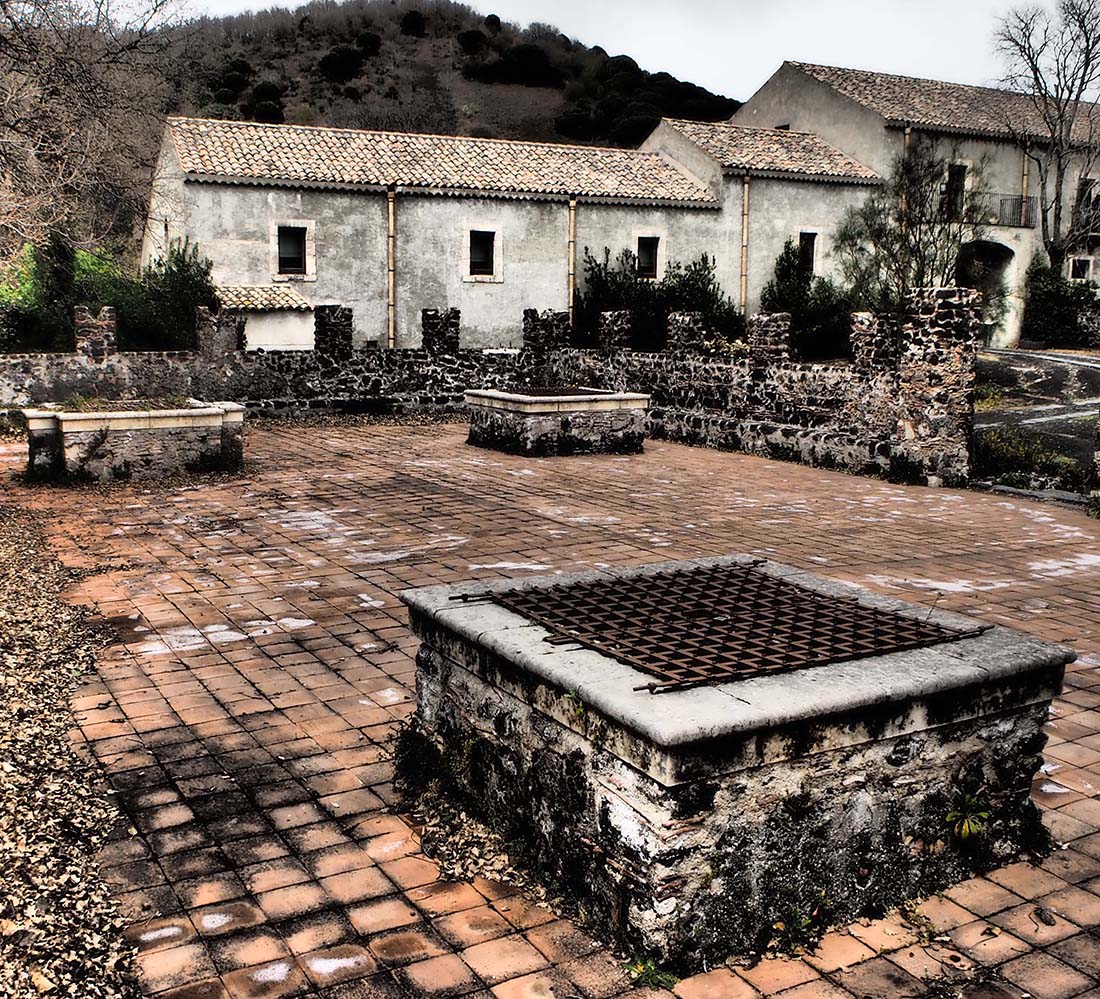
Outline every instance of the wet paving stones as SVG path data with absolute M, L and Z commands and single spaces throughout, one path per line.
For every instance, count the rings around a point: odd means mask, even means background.
M 964 883 L 921 907 L 940 938 L 928 946 L 896 915 L 834 930 L 803 959 L 744 962 L 679 982 L 679 999 L 802 999 L 925 994 L 938 979 L 990 978 L 959 993 L 977 999 L 1087 996 L 1100 986 L 1094 933 L 1100 909 L 1100 526 L 1074 511 L 985 495 L 903 487 L 739 455 L 651 442 L 640 456 L 526 460 L 467 448 L 459 425 L 296 428 L 274 424 L 249 429 L 253 471 L 240 479 L 161 489 L 155 485 L 59 493 L 11 486 L 15 500 L 46 516 L 54 551 L 70 567 L 116 566 L 85 578 L 68 597 L 125 626 L 73 703 L 83 737 L 103 767 L 137 836 L 121 833 L 101 854 L 103 870 L 128 918 L 145 992 L 157 999 L 250 999 L 297 995 L 334 999 L 396 999 L 412 995 L 509 999 L 670 998 L 666 990 L 637 988 L 587 932 L 503 885 L 447 882 L 393 806 L 392 739 L 411 708 L 415 646 L 395 593 L 420 585 L 635 564 L 736 551 L 749 552 L 1073 645 L 1081 655 L 1051 716 L 1048 764 L 1034 787 L 1052 832 L 1068 845 L 1037 866 L 1020 863 Z M 21 446 L 2 444 L 0 464 L 19 467 Z M 1038 907 L 1053 913 L 1055 926 L 1030 919 Z

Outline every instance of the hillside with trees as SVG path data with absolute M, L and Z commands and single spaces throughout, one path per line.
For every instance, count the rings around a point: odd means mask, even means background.
M 390 3 L 383 0 L 355 0 L 340 4 L 316 1 L 295 10 L 280 9 L 191 22 L 179 29 L 167 64 L 171 87 L 170 111 L 223 118 L 494 137 L 632 145 L 644 138 L 662 115 L 711 121 L 729 118 L 740 104 L 664 73 L 647 73 L 627 55 L 610 55 L 600 47 L 587 47 L 545 23 L 519 27 L 453 2 Z

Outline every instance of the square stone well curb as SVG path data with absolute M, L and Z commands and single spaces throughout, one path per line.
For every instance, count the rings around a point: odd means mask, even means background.
M 119 479 L 144 479 L 179 471 L 234 470 L 240 467 L 243 456 L 243 435 L 246 406 L 232 402 L 205 402 L 189 398 L 185 407 L 167 409 L 78 411 L 51 404 L 21 410 L 28 437 L 28 475 L 43 479 L 83 478 L 104 481 Z
M 905 603 L 776 563 L 730 556 L 597 572 L 430 587 L 403 592 L 413 631 L 423 641 L 417 657 L 417 728 L 434 745 L 449 786 L 520 850 L 521 860 L 579 902 L 583 911 L 622 947 L 691 969 L 783 940 L 784 926 L 800 926 L 809 934 L 937 889 L 1016 855 L 1043 835 L 1029 792 L 1044 741 L 1043 726 L 1073 652 L 1003 627 L 930 647 L 656 694 L 644 689 L 655 677 L 586 647 L 546 643 L 551 633 L 481 594 L 726 564 L 746 564 L 805 588 L 960 631 L 976 628 L 972 619 Z M 948 816 L 956 808 L 990 812 L 981 834 L 962 842 Z
M 471 416 L 468 443 L 509 453 L 536 456 L 588 454 L 637 454 L 643 450 L 646 418 L 650 400 L 649 395 L 579 387 L 554 394 L 529 394 L 521 391 L 467 390 L 464 399 Z

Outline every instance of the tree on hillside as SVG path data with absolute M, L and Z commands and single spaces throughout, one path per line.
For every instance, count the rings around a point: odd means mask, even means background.
M 155 149 L 153 137 L 158 135 L 157 60 L 165 44 L 161 29 L 171 21 L 173 0 L 135 0 L 122 18 L 110 0 L 0 0 L 0 259 L 9 258 L 26 242 L 44 246 L 87 243 L 109 236 L 128 236 L 144 209 L 145 191 L 135 166 L 149 160 Z
M 1100 112 L 1094 104 L 1100 84 L 1100 5 L 1094 0 L 1057 0 L 1053 10 L 1035 5 L 1016 8 L 1002 20 L 995 39 L 1005 64 L 1005 85 L 1030 97 L 1027 120 L 1006 116 L 1006 124 L 1034 166 L 1037 179 L 1043 242 L 1051 268 L 1060 274 L 1069 250 L 1100 228 L 1100 201 L 1088 181 L 1075 192 L 1066 189 L 1074 172 L 1086 178 L 1100 151 Z
M 898 155 L 885 182 L 860 205 L 847 210 L 835 235 L 833 250 L 855 301 L 862 307 L 888 310 L 898 307 L 910 289 L 954 285 L 961 247 L 985 237 L 986 231 L 984 164 L 980 162 L 970 171 L 967 185 L 954 190 L 949 182 L 949 166 L 956 158 L 950 151 L 945 155 L 932 141 L 915 139 L 908 150 Z

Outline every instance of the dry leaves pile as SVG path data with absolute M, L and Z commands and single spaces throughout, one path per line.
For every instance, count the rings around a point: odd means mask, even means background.
M 122 940 L 123 923 L 115 903 L 95 864 L 96 853 L 119 817 L 104 793 L 98 769 L 75 753 L 70 743 L 71 716 L 67 700 L 79 677 L 94 667 L 94 639 L 77 609 L 63 603 L 58 596 L 69 576 L 48 554 L 40 528 L 28 514 L 0 504 L 0 995 L 14 999 L 69 997 L 73 999 L 116 999 L 139 996 L 130 948 Z

